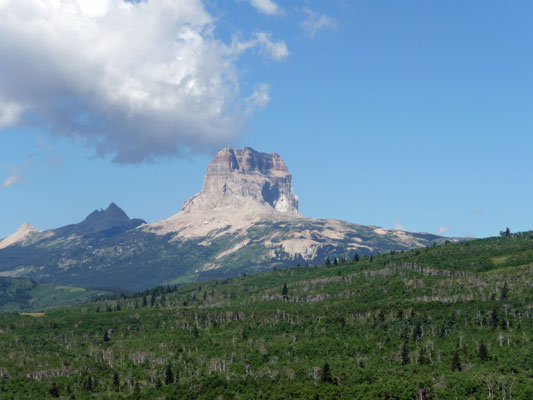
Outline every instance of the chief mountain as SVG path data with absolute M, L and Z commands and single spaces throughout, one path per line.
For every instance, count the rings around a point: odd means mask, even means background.
M 290 172 L 279 155 L 258 152 L 250 148 L 240 149 L 227 148 L 220 151 L 208 167 L 202 191 L 185 202 L 180 212 L 163 221 L 148 223 L 139 219 L 130 219 L 114 202 L 105 210 L 95 211 L 80 223 L 41 232 L 27 224 L 22 225 L 16 233 L 0 241 L 0 276 L 23 277 L 59 284 L 85 287 L 116 288 L 134 290 L 149 288 L 155 285 L 218 278 L 300 264 L 323 263 L 326 258 L 347 257 L 426 246 L 442 242 L 444 238 L 426 233 L 413 233 L 326 219 L 312 219 L 298 214 L 298 198 L 293 191 Z

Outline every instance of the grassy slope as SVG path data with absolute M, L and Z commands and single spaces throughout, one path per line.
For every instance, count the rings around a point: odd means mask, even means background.
M 7 312 L 43 310 L 54 307 L 63 306 L 81 303 L 91 300 L 96 296 L 104 294 L 102 291 L 92 290 L 67 286 L 61 286 L 45 283 L 38 283 L 30 279 L 8 278 L 0 278 L 0 311 Z
M 387 255 L 331 267 L 301 267 L 225 280 L 183 285 L 174 290 L 159 289 L 132 297 L 104 301 L 53 311 L 40 318 L 10 314 L 0 316 L 0 346 L 6 355 L 0 361 L 0 398 L 45 398 L 52 382 L 58 383 L 61 394 L 69 399 L 69 390 L 79 399 L 91 398 L 232 399 L 415 399 L 424 391 L 430 399 L 487 399 L 490 390 L 496 398 L 533 399 L 533 232 L 501 238 L 493 238 Z M 160 385 L 168 365 L 180 378 L 178 384 Z M 333 383 L 320 381 L 325 362 L 330 365 Z M 452 360 L 457 352 L 462 371 L 451 371 Z M 487 345 L 488 357 L 482 361 L 479 352 L 481 340 Z M 285 282 L 288 288 L 288 300 L 281 295 Z M 113 376 L 116 372 L 120 386 L 113 387 Z M 91 391 L 86 389 L 89 375 L 93 383 Z M 505 281 L 509 292 L 504 294 Z

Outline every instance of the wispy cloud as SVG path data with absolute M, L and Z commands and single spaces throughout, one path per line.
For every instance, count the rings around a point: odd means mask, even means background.
M 338 25 L 337 21 L 330 17 L 324 14 L 321 14 L 310 9 L 306 7 L 301 10 L 306 14 L 306 19 L 301 22 L 300 26 L 310 37 L 314 37 L 321 30 L 338 30 Z
M 405 227 L 398 221 L 395 221 L 394 224 L 394 228 L 395 230 L 399 230 L 406 231 Z
M 245 41 L 234 39 L 232 45 L 232 50 L 234 54 L 238 55 L 250 49 L 257 48 L 259 52 L 277 62 L 281 62 L 290 55 L 288 48 L 284 41 L 273 41 L 271 38 L 271 34 L 266 32 L 256 32 L 251 40 Z
M 247 100 L 247 106 L 252 112 L 256 109 L 260 109 L 265 107 L 269 104 L 271 100 L 270 93 L 270 85 L 263 83 L 256 86 L 254 91 L 251 96 Z
M 202 0 L 143 1 L 105 0 L 96 1 L 80 0 L 61 1 L 55 0 L 0 1 L 0 129 L 10 126 L 23 126 L 36 120 L 53 135 L 80 135 L 101 156 L 110 155 L 119 163 L 135 163 L 160 157 L 215 150 L 229 143 L 242 133 L 244 124 L 250 116 L 246 107 L 246 99 L 252 94 L 239 92 L 240 77 L 236 65 L 242 52 L 236 52 L 232 43 L 225 43 L 214 36 L 217 20 L 210 15 Z M 272 40 L 268 33 L 257 33 L 247 48 L 254 48 L 276 61 L 284 60 L 290 54 L 284 42 Z M 255 5 L 268 13 L 277 10 L 275 2 L 257 0 Z
M 437 229 L 437 234 L 439 235 L 443 235 L 453 229 L 453 227 L 451 226 L 447 226 L 439 225 L 439 227 Z
M 50 166 L 59 166 L 62 162 L 63 158 L 61 155 L 57 154 L 55 150 L 53 145 L 45 140 L 44 138 L 40 137 L 37 142 L 39 148 L 44 154 L 44 159 L 46 163 Z
M 270 0 L 251 0 L 250 2 L 252 6 L 261 12 L 270 15 L 280 15 L 284 13 L 284 10 L 277 4 L 274 1 Z
M 7 168 L 9 172 L 7 177 L 4 178 L 0 183 L 0 188 L 6 188 L 11 187 L 19 183 L 27 182 L 24 174 L 25 166 L 20 166 L 4 164 L 0 164 L 0 168 L 1 167 Z

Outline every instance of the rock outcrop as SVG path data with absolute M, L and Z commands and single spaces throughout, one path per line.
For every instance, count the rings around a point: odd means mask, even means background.
M 202 191 L 184 203 L 183 212 L 192 212 L 200 210 L 209 211 L 226 209 L 237 210 L 247 209 L 261 213 L 273 211 L 290 214 L 298 214 L 298 197 L 294 194 L 291 184 L 291 175 L 282 158 L 276 153 L 269 154 L 256 151 L 250 148 L 240 149 L 225 148 L 218 153 L 208 166 Z

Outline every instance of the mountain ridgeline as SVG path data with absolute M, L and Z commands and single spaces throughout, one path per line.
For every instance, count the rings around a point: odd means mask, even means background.
M 533 398 L 533 283 L 533 231 L 499 237 L 446 244 L 344 260 L 332 259 L 326 265 L 289 268 L 251 275 L 155 288 L 137 293 L 32 315 L 0 314 L 0 347 L 4 352 L 0 360 L 0 399 L 62 398 L 91 399 L 238 399 L 242 400 L 273 399 L 365 400 L 370 399 L 476 399 L 500 399 L 529 400 Z
M 297 213 L 299 201 L 292 188 L 292 176 L 282 158 L 276 154 L 261 153 L 249 148 L 241 149 L 225 148 L 209 164 L 202 191 L 185 202 L 180 212 L 163 221 L 148 223 L 140 219 L 131 219 L 113 202 L 106 210 L 94 211 L 83 222 L 41 232 L 26 223 L 14 234 L 0 242 L 0 276 L 29 278 L 61 285 L 135 290 L 146 289 L 158 284 L 170 284 L 228 277 L 297 265 L 320 264 L 327 258 L 350 258 L 356 254 L 365 255 L 429 246 L 449 239 L 426 233 L 415 233 L 354 224 L 336 220 L 307 218 Z

